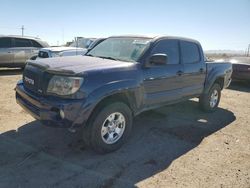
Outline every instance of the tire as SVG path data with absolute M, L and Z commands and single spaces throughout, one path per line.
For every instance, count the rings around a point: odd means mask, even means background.
M 99 153 L 108 153 L 119 149 L 128 138 L 132 127 L 132 113 L 130 109 L 126 104 L 119 102 L 115 102 L 108 105 L 104 106 L 99 109 L 91 116 L 89 121 L 84 129 L 83 139 L 86 145 L 90 147 L 94 150 Z
M 221 88 L 219 84 L 215 83 L 210 89 L 208 93 L 207 94 L 203 94 L 199 99 L 200 106 L 204 111 L 209 112 L 214 112 L 217 108 L 220 101 L 221 93 Z

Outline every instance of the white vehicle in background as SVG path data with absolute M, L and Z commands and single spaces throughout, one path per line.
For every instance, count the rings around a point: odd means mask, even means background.
M 87 49 L 85 48 L 66 47 L 50 47 L 48 48 L 44 48 L 40 49 L 37 57 L 33 59 L 45 58 L 60 57 L 66 56 L 70 56 L 83 55 L 87 52 Z
M 33 60 L 41 58 L 49 58 L 56 57 L 71 56 L 84 55 L 87 53 L 89 46 L 97 39 L 93 38 L 83 38 L 78 37 L 70 46 L 66 47 L 53 47 L 43 48 L 39 50 L 38 56 L 33 56 L 31 59 Z

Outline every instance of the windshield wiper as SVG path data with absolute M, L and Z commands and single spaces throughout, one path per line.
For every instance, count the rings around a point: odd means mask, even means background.
M 113 60 L 118 61 L 124 61 L 129 62 L 133 62 L 135 61 L 131 61 L 122 59 L 115 58 L 108 56 L 95 56 L 91 54 L 87 54 L 84 56 L 88 56 L 100 58 Z
M 100 58 L 114 60 L 118 60 L 112 57 L 100 56 L 94 56 L 91 54 L 86 54 L 86 56 L 88 56 Z
M 105 59 L 116 60 L 117 62 L 118 59 L 112 57 L 100 56 L 96 56 L 96 57 Z
M 85 56 L 89 56 L 94 57 L 92 54 L 85 54 Z

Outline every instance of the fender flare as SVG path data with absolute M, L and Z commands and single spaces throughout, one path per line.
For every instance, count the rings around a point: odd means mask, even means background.
M 205 84 L 204 91 L 203 93 L 207 94 L 213 85 L 216 81 L 218 79 L 223 79 L 223 86 L 224 84 L 225 72 L 220 70 L 212 69 L 208 76 L 207 76 Z M 222 87 L 221 89 L 223 89 Z
M 128 96 L 128 101 L 130 105 L 132 112 L 136 111 L 139 104 L 142 100 L 142 95 L 140 94 L 141 90 L 139 83 L 134 81 L 136 80 L 129 79 L 125 80 L 121 80 L 113 82 L 108 83 L 97 88 L 87 95 L 85 102 L 82 105 L 79 112 L 78 117 L 75 122 L 75 124 L 85 124 L 97 106 L 100 102 L 109 97 L 118 94 L 124 94 Z

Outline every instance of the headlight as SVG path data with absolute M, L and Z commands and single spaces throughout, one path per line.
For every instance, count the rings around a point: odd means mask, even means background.
M 69 95 L 73 94 L 78 91 L 82 84 L 84 79 L 83 78 L 75 77 L 57 76 L 53 76 L 49 82 L 47 90 L 47 93 L 51 93 L 59 95 Z

